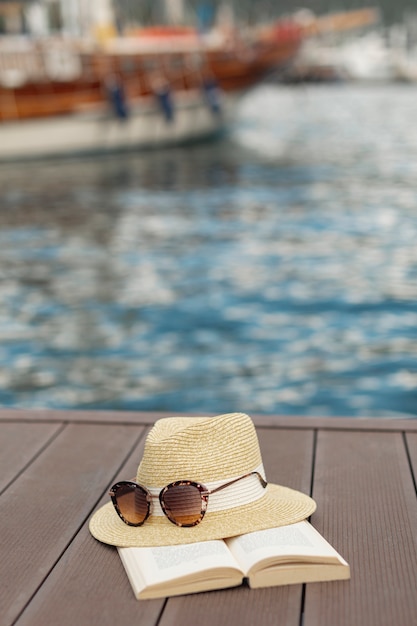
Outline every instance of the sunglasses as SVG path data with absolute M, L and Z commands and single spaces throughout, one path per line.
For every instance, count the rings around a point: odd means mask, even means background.
M 112 486 L 109 492 L 112 502 L 117 513 L 124 523 L 131 526 L 141 526 L 149 516 L 151 511 L 152 500 L 158 498 L 163 512 L 170 522 L 181 527 L 193 527 L 201 522 L 207 510 L 209 496 L 230 486 L 241 480 L 253 475 L 257 476 L 263 488 L 267 487 L 267 482 L 258 472 L 254 471 L 223 484 L 211 490 L 200 483 L 187 480 L 176 481 L 162 488 L 159 495 L 153 495 L 144 487 L 133 481 L 121 481 Z

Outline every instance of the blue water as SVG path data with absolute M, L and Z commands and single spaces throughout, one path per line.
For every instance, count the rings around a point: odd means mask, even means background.
M 265 85 L 243 98 L 230 133 L 219 142 L 167 151 L 0 166 L 0 402 L 3 406 L 143 409 L 214 414 L 231 411 L 306 415 L 417 416 L 417 85 L 363 86 L 341 85 L 294 88 Z

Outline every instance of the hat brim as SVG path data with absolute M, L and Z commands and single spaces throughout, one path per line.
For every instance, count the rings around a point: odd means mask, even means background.
M 177 527 L 165 517 L 150 516 L 141 527 L 133 527 L 125 524 L 118 516 L 111 502 L 100 508 L 90 519 L 89 528 L 92 535 L 101 542 L 120 547 L 147 547 L 184 544 L 225 538 L 252 532 L 299 522 L 310 516 L 316 510 L 316 504 L 312 498 L 298 491 L 280 485 L 268 484 L 265 495 L 253 503 L 218 512 L 207 512 L 201 523 L 193 527 Z

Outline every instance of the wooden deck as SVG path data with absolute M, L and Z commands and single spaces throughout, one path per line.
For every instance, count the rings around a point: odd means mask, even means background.
M 90 514 L 107 499 L 107 488 L 118 479 L 135 475 L 147 430 L 159 415 L 132 413 L 4 410 L 0 411 L 0 543 L 0 623 L 37 626 L 96 625 L 187 626 L 202 625 L 277 626 L 417 626 L 417 420 L 288 418 L 282 417 L 255 417 L 267 478 L 312 494 L 319 506 L 311 521 L 351 564 L 352 580 L 251 590 L 244 587 L 164 600 L 136 601 L 116 550 L 93 539 L 87 530 Z

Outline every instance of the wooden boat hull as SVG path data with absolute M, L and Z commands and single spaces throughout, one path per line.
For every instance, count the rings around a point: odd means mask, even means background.
M 152 99 L 142 99 L 131 106 L 128 119 L 119 119 L 104 105 L 96 107 L 92 110 L 65 115 L 59 115 L 33 119 L 26 119 L 4 123 L 0 127 L 0 160 L 27 158 L 113 151 L 117 150 L 144 149 L 189 143 L 210 138 L 222 132 L 230 122 L 236 97 L 230 95 L 222 99 L 221 114 L 215 114 L 203 99 L 201 93 L 189 93 L 176 95 L 173 121 L 168 121 Z

